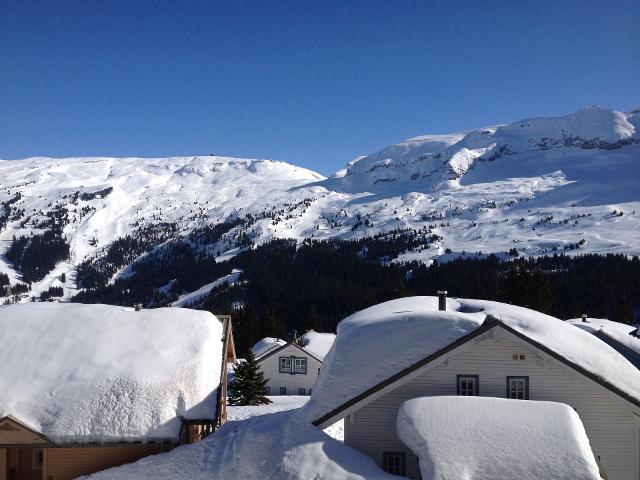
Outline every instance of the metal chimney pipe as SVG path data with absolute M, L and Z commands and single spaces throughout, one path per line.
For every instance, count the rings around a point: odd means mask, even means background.
M 442 311 L 446 311 L 446 301 L 447 291 L 445 290 L 438 290 L 437 292 L 438 298 L 438 302 L 439 310 Z
M 582 322 L 587 322 L 587 316 L 586 314 L 582 314 L 581 319 L 582 317 Z

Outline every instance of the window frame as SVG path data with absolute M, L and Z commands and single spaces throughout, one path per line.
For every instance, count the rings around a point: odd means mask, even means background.
M 388 473 L 396 475 L 404 476 L 406 471 L 406 457 L 405 452 L 382 452 L 382 470 Z M 393 457 L 398 457 L 400 461 L 399 471 L 395 471 L 395 466 L 391 469 L 389 469 L 388 461 Z
M 460 374 L 456 376 L 456 394 L 459 396 L 479 396 L 479 375 L 475 374 Z M 474 383 L 474 395 L 461 395 L 461 379 L 473 379 Z
M 506 398 L 508 399 L 525 400 L 529 400 L 529 376 L 506 376 Z M 511 380 L 524 380 L 524 393 L 523 391 L 524 397 L 521 399 L 515 398 L 511 396 Z
M 307 371 L 308 361 L 306 357 L 292 357 L 293 361 L 294 374 L 302 374 L 306 375 Z M 298 369 L 298 362 L 299 360 L 302 364 L 300 369 Z
M 299 388 L 298 391 L 298 395 L 302 396 L 306 396 L 306 389 L 304 388 Z
M 308 357 L 290 355 L 292 356 L 282 356 L 278 357 L 279 373 L 284 373 L 294 375 L 307 375 L 308 369 Z M 301 364 L 299 369 L 298 366 L 299 362 Z
M 33 448 L 32 451 L 32 469 L 37 470 L 42 470 L 44 467 L 44 449 L 42 448 Z
M 279 373 L 292 373 L 292 369 L 293 363 L 292 359 L 295 357 L 287 356 L 280 356 L 278 361 L 279 365 Z M 287 368 L 287 364 L 288 362 L 288 366 Z
M 280 395 L 287 395 L 286 390 L 287 392 L 287 388 L 281 386 L 280 389 Z

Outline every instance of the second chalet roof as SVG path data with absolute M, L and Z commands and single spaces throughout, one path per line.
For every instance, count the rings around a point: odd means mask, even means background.
M 418 456 L 422 478 L 433 480 L 468 479 L 481 480 L 511 479 L 526 480 L 553 479 L 599 480 L 601 476 L 584 427 L 576 411 L 568 405 L 554 402 L 521 400 L 517 401 L 501 398 L 466 396 L 437 396 L 407 400 L 401 405 L 397 417 L 397 432 L 400 439 Z
M 490 301 L 455 299 L 447 299 L 447 312 L 438 311 L 438 297 L 409 297 L 386 302 L 353 314 L 338 325 L 338 333 L 333 348 L 326 357 L 311 399 L 299 412 L 305 420 L 319 424 L 335 415 L 356 399 L 367 395 L 420 362 L 480 330 L 486 319 L 490 318 L 550 352 L 636 404 L 640 406 L 640 371 L 615 350 L 594 336 L 559 319 L 525 308 Z
M 135 311 L 129 308 L 101 305 L 31 303 L 0 307 L 0 417 L 10 415 L 57 443 L 103 441 L 132 441 L 154 439 L 178 440 L 181 424 L 179 416 L 196 419 L 212 419 L 215 415 L 217 390 L 221 375 L 223 325 L 208 312 L 174 308 Z

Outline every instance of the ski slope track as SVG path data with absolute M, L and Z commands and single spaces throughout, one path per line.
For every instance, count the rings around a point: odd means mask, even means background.
M 207 156 L 162 158 L 34 158 L 0 161 L 0 271 L 9 275 L 11 283 L 22 281 L 22 274 L 5 256 L 13 238 L 44 233 L 48 217 L 64 218 L 63 234 L 70 247 L 70 258 L 59 262 L 43 279 L 33 283 L 31 296 L 54 286 L 62 286 L 67 297 L 76 292 L 75 267 L 84 260 L 101 256 L 114 240 L 143 228 L 170 222 L 173 226 L 172 236 L 161 242 L 187 235 L 197 228 L 226 221 L 239 222 L 212 244 L 202 245 L 203 251 L 224 261 L 252 243 L 260 244 L 275 238 L 349 239 L 366 237 L 399 229 L 436 233 L 436 241 L 401 254 L 391 262 L 446 260 L 460 256 L 479 256 L 516 249 L 519 255 L 606 253 L 640 254 L 640 110 L 625 113 L 592 106 L 563 117 L 526 119 L 510 124 L 445 135 L 428 135 L 412 138 L 351 162 L 330 179 L 306 169 L 278 161 Z M 126 266 L 113 276 L 128 275 Z

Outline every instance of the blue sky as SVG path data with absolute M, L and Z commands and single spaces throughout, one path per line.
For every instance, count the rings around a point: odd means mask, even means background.
M 207 154 L 280 159 L 330 174 L 355 157 L 418 134 L 450 132 L 512 121 L 529 116 L 566 114 L 591 103 L 623 110 L 640 107 L 640 3 L 636 1 L 403 1 L 179 1 L 145 0 L 101 1 L 0 0 L 0 158 L 10 159 L 31 156 L 161 156 Z

